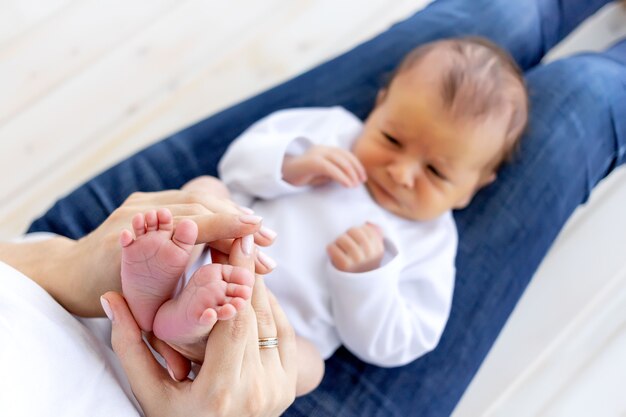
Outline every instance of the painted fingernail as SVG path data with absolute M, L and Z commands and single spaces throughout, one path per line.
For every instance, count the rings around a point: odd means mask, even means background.
M 179 382 L 176 378 L 174 374 L 169 365 L 170 364 L 166 364 L 166 368 L 170 376 L 174 381 Z
M 274 269 L 277 265 L 276 261 L 264 253 L 260 251 L 258 251 L 257 256 L 259 260 L 263 265 L 269 269 Z
M 254 240 L 253 235 L 247 235 L 242 238 L 242 249 L 245 255 L 251 255 L 253 250 L 254 244 Z
M 263 226 L 259 229 L 259 233 L 269 240 L 273 240 L 276 238 L 277 234 L 275 231 L 265 226 Z
M 254 215 L 248 214 L 247 215 L 243 215 L 239 217 L 239 219 L 242 223 L 251 224 L 257 224 L 261 223 L 262 219 L 262 217 Z
M 101 296 L 100 299 L 101 304 L 104 311 L 109 320 L 112 322 L 114 321 L 114 316 L 108 300 Z
M 253 214 L 254 212 L 251 208 L 243 206 L 238 206 L 241 211 L 249 215 Z

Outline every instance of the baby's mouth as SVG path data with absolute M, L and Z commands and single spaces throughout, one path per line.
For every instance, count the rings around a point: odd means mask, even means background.
M 386 199 L 399 206 L 399 202 L 395 196 L 395 195 L 390 192 L 382 185 L 378 182 L 373 180 L 369 180 L 368 183 L 370 183 L 370 187 L 374 188 L 377 192 L 385 196 Z M 373 195 L 371 191 L 369 192 Z

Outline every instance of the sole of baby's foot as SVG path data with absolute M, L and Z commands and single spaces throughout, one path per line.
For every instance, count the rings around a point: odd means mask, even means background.
M 254 283 L 254 275 L 246 269 L 219 264 L 210 264 L 200 268 L 194 273 L 189 282 L 177 297 L 164 303 L 158 311 L 154 320 L 153 331 L 156 336 L 167 343 L 186 357 L 198 363 L 203 361 L 207 337 L 217 320 L 227 320 L 231 319 L 246 306 L 246 302 L 251 296 Z
M 173 217 L 170 211 L 166 209 L 136 214 L 132 220 L 133 233 L 127 230 L 123 231 L 120 236 L 120 243 L 122 247 L 121 278 L 123 293 L 138 324 L 144 331 L 151 331 L 155 315 L 160 306 L 174 295 L 175 290 L 187 265 L 198 234 L 197 224 L 190 220 L 183 220 L 174 228 Z

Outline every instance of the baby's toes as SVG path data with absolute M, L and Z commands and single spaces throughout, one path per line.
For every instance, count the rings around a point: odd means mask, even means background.
M 228 303 L 233 306 L 236 310 L 238 312 L 242 311 L 245 308 L 247 304 L 245 299 L 237 297 L 231 299 Z
M 250 271 L 244 268 L 240 267 L 231 267 L 229 268 L 224 268 L 223 273 L 223 278 L 225 282 L 252 287 L 254 284 L 254 274 Z
M 216 308 L 217 318 L 219 320 L 229 320 L 233 318 L 236 314 L 238 310 L 237 310 L 235 306 L 230 303 Z
M 155 210 L 151 210 L 146 213 L 145 216 L 146 232 L 152 232 L 157 230 L 158 228 L 158 219 L 157 214 Z
M 138 237 L 146 233 L 145 226 L 145 217 L 143 213 L 139 213 L 134 216 L 133 216 L 131 224 L 132 224 L 133 231 L 136 237 Z
M 172 237 L 172 241 L 178 246 L 185 250 L 185 251 L 190 252 L 195 244 L 198 234 L 198 228 L 196 223 L 189 219 L 185 219 L 180 222 L 175 228 L 174 233 Z
M 132 235 L 130 231 L 129 231 L 125 229 L 120 233 L 120 237 L 119 239 L 120 245 L 124 248 L 128 247 L 134 240 Z
M 215 309 L 211 308 L 207 308 L 201 315 L 198 321 L 201 325 L 206 326 L 213 326 L 217 320 L 218 318 L 218 314 Z
M 241 285 L 232 283 L 228 283 L 226 288 L 225 295 L 232 298 L 237 297 L 241 298 L 245 300 L 250 299 L 252 292 L 252 288 L 247 285 Z
M 158 230 L 167 231 L 171 232 L 173 229 L 173 217 L 170 211 L 165 208 L 161 208 L 156 212 L 157 218 L 157 226 Z

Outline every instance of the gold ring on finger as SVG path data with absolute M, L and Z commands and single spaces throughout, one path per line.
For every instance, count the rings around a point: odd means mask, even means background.
M 278 338 L 276 337 L 270 337 L 268 338 L 260 338 L 258 339 L 259 349 L 268 349 L 277 348 L 278 346 Z

